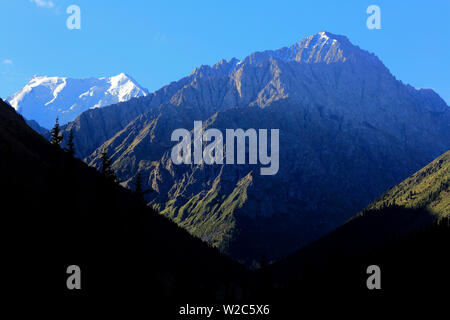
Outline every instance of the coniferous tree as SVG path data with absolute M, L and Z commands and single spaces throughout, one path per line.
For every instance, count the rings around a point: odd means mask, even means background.
M 118 181 L 114 171 L 112 168 L 112 162 L 110 158 L 108 157 L 107 152 L 105 149 L 102 153 L 101 157 L 102 163 L 102 168 L 101 173 L 109 180 L 116 183 Z
M 73 157 L 74 157 L 75 151 L 74 137 L 73 133 L 73 129 L 71 129 L 70 132 L 66 150 L 69 155 Z
M 134 185 L 134 194 L 137 200 L 142 204 L 146 203 L 145 202 L 144 195 L 148 193 L 154 191 L 150 189 L 144 190 L 143 191 L 142 184 L 142 177 L 140 172 L 138 172 Z
M 51 130 L 51 138 L 50 143 L 55 146 L 57 146 L 59 147 L 62 141 L 63 137 L 64 136 L 60 134 L 59 120 L 57 117 L 56 120 L 54 127 Z

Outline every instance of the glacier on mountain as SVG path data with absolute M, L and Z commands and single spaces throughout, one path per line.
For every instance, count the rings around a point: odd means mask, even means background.
M 58 116 L 60 124 L 64 124 L 73 120 L 84 111 L 93 108 L 97 108 L 129 100 L 136 97 L 146 96 L 149 92 L 140 86 L 136 81 L 126 74 L 122 73 L 118 75 L 110 77 L 79 79 L 64 77 L 33 76 L 27 84 L 23 88 L 7 99 L 11 106 L 15 109 L 27 119 L 36 121 L 43 127 L 48 129 L 52 127 Z

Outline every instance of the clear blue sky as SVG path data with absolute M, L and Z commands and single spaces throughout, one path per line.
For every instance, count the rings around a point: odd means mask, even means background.
M 255 51 L 267 49 L 275 49 L 293 44 L 304 37 L 322 30 L 345 35 L 355 44 L 378 55 L 397 78 L 416 87 L 432 88 L 450 104 L 450 0 L 432 1 L 378 1 L 322 1 L 318 0 L 306 1 L 299 0 L 291 1 L 246 1 L 242 0 L 172 1 L 131 0 L 127 1 L 73 0 L 0 0 L 0 97 L 5 98 L 24 86 L 33 74 L 66 76 L 79 78 L 107 76 L 125 72 L 151 91 L 191 73 L 194 68 L 203 64 L 213 64 L 221 59 L 242 58 Z M 381 30 L 368 30 L 366 26 L 366 7 L 376 3 L 381 9 Z M 73 3 L 81 8 L 81 30 L 70 30 L 66 28 L 66 8 Z

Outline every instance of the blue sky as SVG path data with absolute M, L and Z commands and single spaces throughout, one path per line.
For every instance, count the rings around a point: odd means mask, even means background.
M 345 35 L 355 44 L 378 55 L 397 78 L 416 87 L 433 89 L 450 104 L 450 27 L 448 21 L 450 14 L 450 1 L 377 1 L 300 1 L 263 1 L 228 1 L 162 1 L 136 0 L 122 1 L 78 0 L 0 0 L 0 44 L 0 97 L 6 98 L 25 85 L 32 75 L 65 76 L 80 78 L 108 76 L 124 72 L 130 75 L 143 86 L 153 91 L 192 72 L 194 68 L 203 64 L 213 64 L 221 59 L 242 58 L 255 51 L 278 48 L 290 45 L 309 35 L 323 30 Z M 366 26 L 366 8 L 373 3 L 381 8 L 381 30 L 369 30 Z M 73 3 L 81 8 L 81 30 L 69 30 L 66 26 L 67 15 L 66 8 Z

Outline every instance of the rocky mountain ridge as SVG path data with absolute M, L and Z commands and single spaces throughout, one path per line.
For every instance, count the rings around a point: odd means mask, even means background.
M 65 127 L 65 131 L 74 129 L 80 147 L 79 154 L 92 166 L 99 167 L 101 151 L 107 150 L 114 162 L 113 166 L 125 186 L 131 187 L 137 173 L 141 174 L 147 187 L 157 191 L 147 196 L 149 203 L 183 227 L 237 259 L 248 263 L 264 255 L 277 259 L 303 246 L 340 225 L 391 186 L 399 182 L 450 148 L 450 109 L 442 99 L 431 90 L 417 90 L 398 81 L 376 56 L 355 46 L 345 37 L 322 32 L 306 38 L 290 48 L 254 53 L 241 61 L 235 59 L 197 68 L 192 74 L 145 97 L 98 110 L 90 110 Z M 228 128 L 280 129 L 280 170 L 274 177 L 260 177 L 256 165 L 174 165 L 170 159 L 171 133 L 178 128 L 192 129 L 194 121 L 202 120 L 205 128 L 217 128 L 223 132 Z

